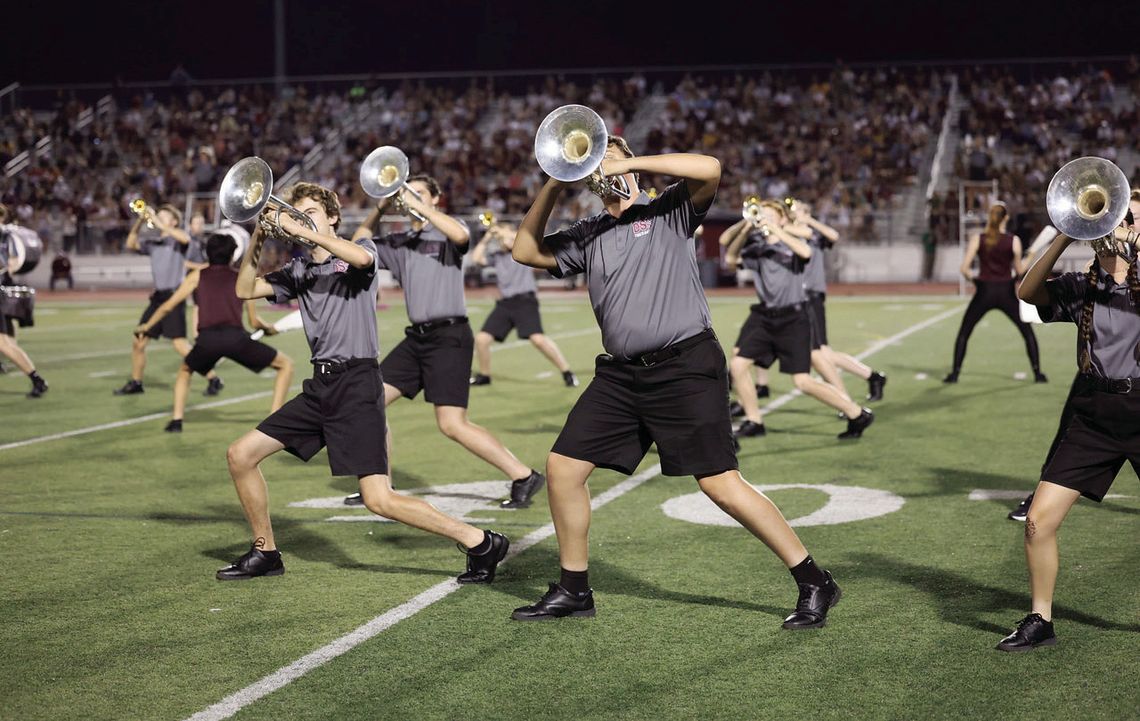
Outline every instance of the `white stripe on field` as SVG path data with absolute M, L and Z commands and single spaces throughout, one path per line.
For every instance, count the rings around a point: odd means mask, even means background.
M 433 586 L 404 603 L 372 619 L 356 629 L 242 689 L 187 719 L 187 721 L 219 721 L 229 718 L 254 702 L 342 655 L 400 622 L 427 608 L 458 590 L 461 586 L 454 580 L 448 580 Z M 596 510 L 632 490 L 661 472 L 660 463 L 619 483 L 592 499 L 591 507 Z M 861 359 L 874 354 L 886 347 L 938 322 L 961 309 L 956 307 L 954 311 L 942 313 L 874 344 L 857 357 Z M 505 560 L 512 558 L 554 534 L 554 528 L 552 523 L 536 529 L 513 544 Z M 768 408 L 783 406 L 799 393 L 794 391 L 777 398 Z
M 453 578 L 433 586 L 404 603 L 376 617 L 354 630 L 190 717 L 188 721 L 219 721 L 230 717 L 259 699 L 281 688 L 311 671 L 340 656 L 391 627 L 459 590 L 461 586 Z M 625 494 L 660 473 L 661 466 L 657 464 L 619 483 L 591 500 L 591 507 L 596 510 Z M 554 535 L 554 525 L 550 523 L 535 530 L 513 543 L 504 563 L 533 546 Z

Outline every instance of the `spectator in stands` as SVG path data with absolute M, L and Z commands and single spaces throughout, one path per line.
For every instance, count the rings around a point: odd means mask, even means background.
M 74 280 L 71 271 L 72 267 L 70 259 L 62 249 L 57 248 L 55 256 L 51 264 L 51 276 L 49 282 L 49 289 L 54 291 L 55 287 L 57 281 L 66 281 L 69 290 L 74 288 Z

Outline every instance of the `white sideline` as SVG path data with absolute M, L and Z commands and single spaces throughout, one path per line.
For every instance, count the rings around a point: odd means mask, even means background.
M 168 411 L 102 424 L 18 441 L 0 445 L 0 451 L 23 447 L 43 442 L 51 441 L 158 420 L 169 415 Z M 261 391 L 234 398 L 191 406 L 185 410 L 190 411 L 213 408 L 271 396 L 273 391 Z M 600 333 L 595 327 L 548 336 L 555 339 L 569 338 Z M 519 340 L 492 347 L 491 352 L 529 346 L 530 342 L 526 340 Z M 55 360 L 99 357 L 103 355 L 117 355 L 119 350 L 105 353 L 91 353 L 56 358 Z M 290 390 L 295 391 L 297 386 Z
M 343 654 L 458 590 L 460 586 L 454 579 L 435 585 L 402 604 L 389 610 L 343 636 L 266 676 L 190 717 L 185 721 L 219 721 L 229 718 L 254 702 Z M 660 473 L 660 463 L 619 483 L 592 499 L 591 507 L 596 510 L 637 487 Z M 912 326 L 890 337 L 875 343 L 856 357 L 863 359 L 960 311 L 960 306 Z M 552 523 L 536 529 L 518 541 L 514 542 L 505 561 L 555 534 Z M 796 390 L 780 396 L 767 406 L 769 410 L 781 407 L 800 394 Z

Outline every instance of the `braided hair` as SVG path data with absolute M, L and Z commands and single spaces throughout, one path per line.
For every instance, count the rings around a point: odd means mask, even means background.
M 1078 325 L 1078 335 L 1080 342 L 1080 349 L 1078 359 L 1080 373 L 1088 373 L 1091 368 L 1092 327 L 1095 302 L 1099 287 L 1100 260 L 1097 255 L 1090 266 L 1086 276 L 1088 286 Z M 1137 261 L 1129 262 L 1126 279 L 1129 299 L 1134 310 L 1140 307 L 1140 276 L 1138 278 Z M 1134 351 L 1135 356 L 1140 360 L 1140 343 Z

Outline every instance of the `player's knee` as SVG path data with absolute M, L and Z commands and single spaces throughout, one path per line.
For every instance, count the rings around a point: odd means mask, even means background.
M 753 360 L 737 355 L 735 355 L 730 362 L 730 369 L 734 374 L 747 373 L 753 364 Z
M 489 347 L 492 343 L 494 339 L 488 332 L 481 331 L 476 334 L 475 341 L 476 345 L 483 347 Z
M 362 499 L 366 508 L 373 513 L 385 518 L 393 518 L 395 513 L 396 500 L 397 500 L 395 492 L 386 490 L 373 490 L 366 493 L 362 493 Z
M 531 344 L 535 346 L 540 346 L 546 342 L 546 338 L 543 334 L 539 333 L 534 333 L 529 336 L 528 339 Z
M 457 440 L 463 433 L 468 423 L 463 418 L 454 416 L 441 417 L 437 421 L 438 427 L 441 433 L 446 437 L 452 440 Z
M 227 450 L 227 463 L 231 469 L 246 469 L 255 467 L 259 463 L 252 449 L 243 439 L 239 439 L 231 444 Z
M 271 366 L 278 370 L 288 370 L 293 368 L 294 364 L 290 357 L 282 353 L 277 353 Z
M 806 373 L 793 374 L 793 383 L 796 389 L 805 392 L 813 383 L 811 377 Z

